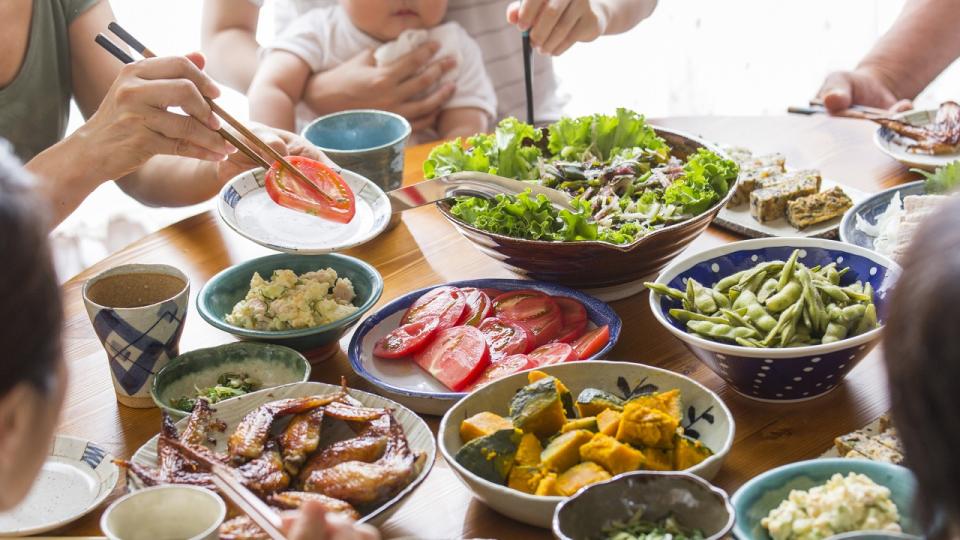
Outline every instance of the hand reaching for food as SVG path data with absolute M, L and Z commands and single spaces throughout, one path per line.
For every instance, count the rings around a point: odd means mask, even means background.
M 323 504 L 313 501 L 306 501 L 298 510 L 286 513 L 283 517 L 284 524 L 283 529 L 289 540 L 380 540 L 380 534 L 375 528 L 367 524 L 359 524 L 341 513 L 328 512 Z
M 541 54 L 556 56 L 562 54 L 577 42 L 591 42 L 605 33 L 608 21 L 607 14 L 597 3 L 589 0 L 526 0 L 512 2 L 507 10 L 507 21 L 525 31 L 529 31 L 531 42 Z
M 851 71 L 842 71 L 834 72 L 828 75 L 817 95 L 823 101 L 824 105 L 831 114 L 842 112 L 855 105 L 867 106 L 888 109 L 892 112 L 897 112 L 912 109 L 912 101 L 904 99 L 900 100 L 880 73 L 868 67 L 861 67 Z

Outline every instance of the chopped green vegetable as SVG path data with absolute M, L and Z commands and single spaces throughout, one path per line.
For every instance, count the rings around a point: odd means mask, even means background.
M 511 237 L 535 240 L 562 241 L 597 240 L 597 226 L 588 222 L 589 206 L 586 202 L 574 199 L 573 206 L 579 210 L 575 212 L 556 209 L 544 195 L 532 196 L 531 192 L 527 191 L 514 197 L 501 194 L 492 199 L 487 199 L 476 197 L 460 197 L 451 209 L 452 213 L 467 223 L 481 229 Z
M 191 412 L 196 404 L 197 399 L 204 399 L 212 404 L 230 398 L 246 394 L 259 388 L 262 383 L 245 373 L 235 373 L 225 372 L 218 377 L 216 386 L 200 389 L 195 387 L 197 396 L 193 398 L 185 396 L 172 400 L 171 405 L 175 408 L 187 412 Z
M 681 526 L 673 515 L 656 522 L 647 521 L 642 519 L 645 509 L 641 509 L 628 520 L 615 522 L 603 528 L 604 540 L 704 540 L 702 531 Z
M 911 169 L 911 171 L 919 173 L 925 177 L 925 194 L 938 194 L 951 192 L 960 186 L 960 160 L 956 160 L 942 167 L 938 167 L 933 173 L 918 169 Z

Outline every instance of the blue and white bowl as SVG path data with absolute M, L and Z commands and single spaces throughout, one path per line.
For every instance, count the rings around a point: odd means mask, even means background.
M 873 250 L 875 238 L 856 228 L 858 216 L 871 224 L 875 224 L 880 216 L 886 211 L 894 196 L 899 192 L 901 199 L 913 195 L 925 195 L 925 182 L 921 180 L 904 184 L 879 192 L 859 202 L 846 212 L 839 227 L 839 236 L 841 241 Z
M 542 282 L 510 279 L 478 279 L 452 282 L 416 290 L 394 300 L 366 319 L 356 330 L 351 340 L 348 351 L 350 364 L 356 373 L 380 389 L 384 395 L 422 414 L 442 415 L 455 403 L 466 396 L 468 392 L 453 392 L 409 359 L 381 359 L 373 356 L 372 352 L 374 345 L 378 340 L 397 327 L 405 311 L 422 295 L 439 286 L 469 287 L 507 291 L 523 289 L 535 289 L 552 296 L 563 296 L 575 299 L 585 306 L 589 320 L 587 330 L 606 325 L 610 326 L 610 338 L 606 346 L 590 359 L 602 358 L 613 348 L 619 337 L 622 324 L 618 315 L 604 302 L 574 289 Z
M 781 402 L 807 400 L 823 395 L 837 387 L 846 375 L 879 342 L 885 314 L 886 301 L 901 268 L 888 258 L 864 248 L 830 240 L 806 238 L 771 238 L 736 242 L 708 250 L 674 262 L 658 278 L 656 282 L 683 290 L 688 277 L 711 286 L 726 276 L 750 268 L 763 261 L 786 260 L 794 249 L 801 249 L 800 261 L 808 266 L 823 265 L 833 262 L 850 269 L 840 283 L 847 285 L 859 280 L 873 285 L 880 325 L 870 332 L 829 344 L 789 348 L 753 348 L 714 342 L 687 332 L 683 323 L 669 316 L 669 309 L 680 307 L 680 302 L 651 292 L 650 304 L 653 314 L 663 326 L 686 344 L 690 351 L 741 394 L 752 399 Z

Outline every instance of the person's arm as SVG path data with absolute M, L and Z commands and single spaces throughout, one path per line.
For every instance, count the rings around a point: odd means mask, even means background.
M 295 112 L 296 105 L 300 102 L 307 80 L 311 73 L 310 67 L 302 58 L 288 51 L 276 50 L 271 52 L 262 61 L 248 93 L 251 120 L 282 129 L 293 131 L 296 123 Z
M 954 21 L 958 6 L 954 0 L 909 0 L 889 31 L 881 38 L 853 71 L 842 71 L 829 74 L 818 94 L 831 112 L 842 111 L 855 104 L 886 108 L 893 106 L 900 100 L 912 100 L 949 65 L 960 56 L 960 32 L 956 31 Z
M 590 42 L 603 35 L 611 35 L 626 32 L 651 15 L 657 4 L 657 0 L 524 0 L 512 2 L 507 9 L 507 20 L 523 31 L 530 30 L 531 43 L 543 54 L 556 55 L 562 54 L 577 42 Z
M 209 59 L 208 71 L 215 78 L 225 84 L 241 92 L 246 92 L 252 81 L 257 70 L 259 45 L 256 39 L 259 11 L 259 6 L 249 0 L 204 0 L 201 24 L 201 46 L 204 53 Z
M 439 115 L 437 125 L 437 131 L 441 139 L 450 140 L 459 137 L 466 137 L 489 130 L 489 114 L 482 109 L 470 107 L 446 108 Z

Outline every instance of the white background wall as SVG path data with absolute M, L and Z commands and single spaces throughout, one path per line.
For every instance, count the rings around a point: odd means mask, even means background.
M 653 16 L 629 33 L 577 46 L 556 62 L 565 93 L 570 97 L 568 113 L 585 114 L 617 105 L 631 107 L 650 116 L 781 114 L 790 105 L 802 105 L 815 93 L 827 71 L 852 67 L 897 16 L 904 0 L 808 0 L 804 1 L 762 0 L 663 0 Z M 110 183 L 100 188 L 60 229 L 55 237 L 62 278 L 69 276 L 139 236 L 207 207 L 144 211 Z M 157 3 L 140 0 L 111 0 L 118 20 L 159 54 L 175 54 L 199 49 L 199 25 L 201 0 L 165 0 Z M 934 105 L 947 98 L 956 98 L 960 84 L 960 69 L 955 64 L 920 97 L 919 104 Z M 238 116 L 247 116 L 243 96 L 230 92 L 221 103 Z M 260 35 L 267 40 L 272 33 L 272 11 L 268 5 L 261 19 Z

